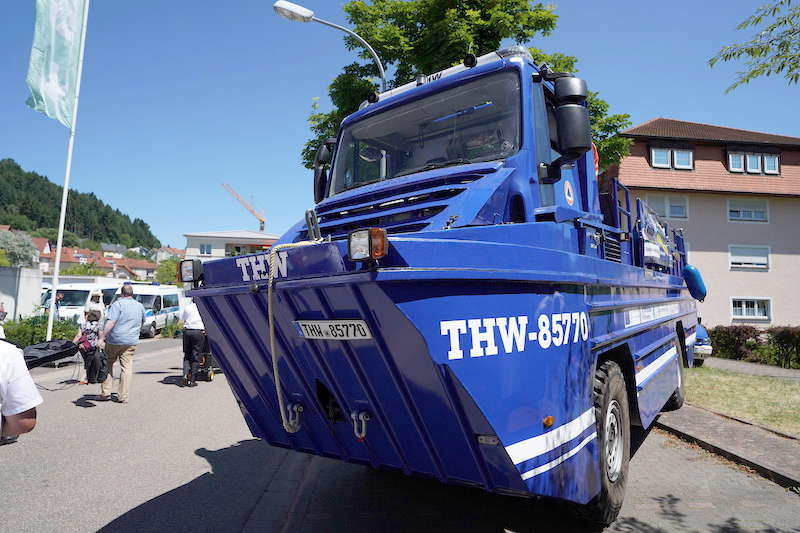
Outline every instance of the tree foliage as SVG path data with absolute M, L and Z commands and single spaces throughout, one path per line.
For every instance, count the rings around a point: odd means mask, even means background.
M 75 264 L 61 271 L 61 274 L 68 275 L 97 276 L 105 276 L 108 272 L 100 268 L 101 267 L 96 266 L 94 262 L 90 262 L 83 264 Z
M 179 259 L 171 258 L 173 259 L 168 259 L 160 263 L 155 273 L 155 280 L 162 284 L 175 284 L 177 281 L 177 264 L 179 263 Z
M 93 193 L 80 193 L 70 189 L 68 199 L 65 228 L 76 235 L 75 247 L 80 244 L 80 237 L 102 242 L 119 243 L 129 247 L 140 245 L 149 248 L 159 247 L 160 243 L 152 233 L 148 224 L 138 218 L 133 219 L 98 199 Z M 1 159 L 0 164 L 0 220 L 5 216 L 24 215 L 38 228 L 54 228 L 58 226 L 59 210 L 63 188 L 51 182 L 45 177 L 32 172 L 25 172 L 13 159 Z M 51 241 L 55 244 L 55 235 Z
M 370 3 L 357 0 L 344 4 L 347 17 L 354 30 L 373 46 L 386 67 L 395 69 L 388 86 L 399 86 L 413 80 L 417 72 L 429 74 L 445 69 L 461 61 L 468 51 L 478 56 L 500 48 L 503 40 L 510 39 L 518 43 L 526 42 L 538 35 L 548 35 L 555 29 L 557 20 L 553 6 L 521 0 L 374 0 Z M 304 165 L 311 169 L 316 149 L 325 138 L 335 136 L 342 119 L 357 110 L 368 94 L 378 90 L 378 71 L 370 53 L 349 36 L 344 38 L 348 50 L 359 50 L 365 64 L 356 63 L 348 64 L 329 86 L 329 95 L 334 108 L 328 112 L 320 112 L 318 98 L 313 101 L 309 121 L 312 137 L 304 146 L 301 155 Z M 596 143 L 601 155 L 601 167 L 616 162 L 626 154 L 630 141 L 615 136 L 618 130 L 629 125 L 628 115 L 607 115 L 609 105 L 592 92 L 589 105 Z M 576 58 L 562 54 L 546 54 L 532 48 L 556 70 L 574 70 Z
M 31 266 L 33 262 L 37 250 L 31 239 L 25 233 L 10 231 L 0 232 L 0 250 L 5 250 L 5 257 L 11 266 Z
M 36 237 L 47 238 L 51 246 L 54 247 L 57 245 L 57 238 L 58 232 L 57 228 L 36 228 L 31 234 L 32 237 Z M 81 239 L 73 233 L 65 229 L 63 236 L 63 247 L 77 247 L 82 246 Z
M 775 75 L 783 76 L 791 84 L 800 82 L 800 4 L 792 5 L 793 0 L 780 0 L 759 7 L 756 12 L 737 26 L 737 30 L 752 28 L 757 32 L 749 41 L 725 46 L 708 62 L 711 68 L 720 61 L 726 62 L 741 60 L 745 60 L 745 70 L 738 72 L 736 80 L 725 90 L 728 92 L 759 77 Z

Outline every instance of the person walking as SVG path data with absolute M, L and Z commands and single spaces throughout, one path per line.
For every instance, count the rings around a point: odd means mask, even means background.
M 112 303 L 108 310 L 106 323 L 100 335 L 98 347 L 106 353 L 108 360 L 108 375 L 101 385 L 101 393 L 96 399 L 100 401 L 110 401 L 113 385 L 113 365 L 119 359 L 121 370 L 119 387 L 117 397 L 118 403 L 127 403 L 130 384 L 133 374 L 133 358 L 145 316 L 145 310 L 141 303 L 133 298 L 133 285 L 124 285 L 120 291 L 120 297 Z
M 182 386 L 196 387 L 196 377 L 204 358 L 208 352 L 208 342 L 204 325 L 196 304 L 191 300 L 183 309 L 179 318 L 183 323 L 183 349 L 184 353 L 183 364 L 183 372 Z

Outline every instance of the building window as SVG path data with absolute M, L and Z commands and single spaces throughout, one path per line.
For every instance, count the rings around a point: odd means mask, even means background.
M 693 150 L 689 149 L 655 148 L 654 146 L 651 150 L 651 166 L 655 168 L 671 168 L 685 170 L 691 170 L 694 168 L 693 163 Z
M 209 244 L 200 244 L 199 247 L 199 251 L 200 255 L 211 255 L 211 245 Z
M 768 320 L 770 320 L 770 300 L 763 298 L 732 298 L 732 315 L 733 319 Z
M 779 174 L 778 163 L 778 155 L 772 154 L 764 154 L 763 159 L 763 168 L 765 174 Z
M 761 173 L 761 154 L 746 154 L 746 169 L 748 173 Z
M 658 168 L 671 168 L 671 150 L 663 148 L 651 148 L 651 158 L 652 166 Z
M 768 208 L 766 200 L 752 199 L 730 199 L 728 202 L 728 215 L 729 221 L 764 222 L 768 222 Z
M 729 253 L 730 269 L 737 269 L 744 268 L 749 269 L 758 269 L 769 270 L 769 254 L 770 250 L 768 246 L 731 245 L 729 248 Z
M 659 216 L 667 218 L 677 218 L 684 219 L 688 218 L 688 198 L 684 196 L 679 196 L 656 194 L 646 194 L 646 201 L 649 207 Z
M 728 154 L 728 167 L 730 172 L 735 172 L 740 173 L 744 172 L 744 155 L 745 154 L 741 153 L 732 152 Z
M 675 149 L 677 150 L 673 150 L 673 157 L 674 159 L 673 164 L 674 168 L 679 169 L 686 169 L 691 170 L 693 167 L 693 152 L 690 150 L 679 150 Z

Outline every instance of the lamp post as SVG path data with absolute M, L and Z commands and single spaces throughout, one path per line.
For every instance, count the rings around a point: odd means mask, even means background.
M 281 16 L 289 20 L 301 22 L 309 22 L 313 21 L 342 31 L 350 35 L 361 43 L 372 55 L 378 68 L 381 77 L 382 91 L 386 91 L 386 82 L 384 68 L 377 54 L 374 50 L 364 39 L 354 32 L 346 28 L 330 22 L 315 17 L 313 11 L 301 6 L 285 0 L 278 0 L 273 5 L 273 9 Z

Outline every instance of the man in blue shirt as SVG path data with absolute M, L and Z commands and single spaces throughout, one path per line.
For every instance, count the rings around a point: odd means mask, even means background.
M 96 399 L 102 401 L 110 400 L 113 383 L 112 371 L 114 363 L 119 359 L 121 370 L 119 387 L 117 398 L 118 403 L 128 403 L 128 391 L 133 374 L 132 366 L 133 357 L 145 316 L 145 308 L 133 298 L 133 287 L 125 284 L 121 289 L 121 295 L 109 308 L 106 318 L 106 324 L 100 335 L 98 346 L 105 351 L 108 359 L 108 376 L 101 386 L 101 394 Z

